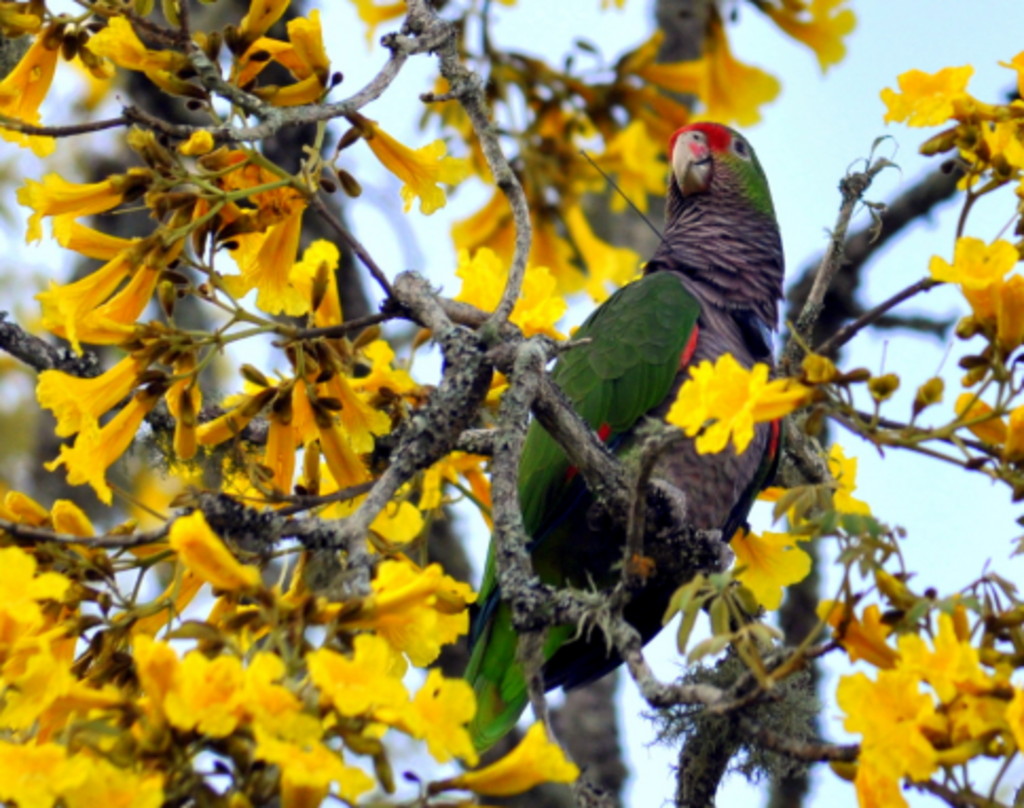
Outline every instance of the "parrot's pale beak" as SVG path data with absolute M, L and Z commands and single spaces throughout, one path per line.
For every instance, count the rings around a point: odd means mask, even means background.
M 713 161 L 711 152 L 705 145 L 680 138 L 675 145 L 672 161 L 673 172 L 678 186 L 684 197 L 707 191 L 711 182 L 713 171 Z

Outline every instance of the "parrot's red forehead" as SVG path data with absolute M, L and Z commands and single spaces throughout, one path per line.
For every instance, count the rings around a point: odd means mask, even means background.
M 713 152 L 718 152 L 726 150 L 732 141 L 732 132 L 727 128 L 719 124 L 705 122 L 687 125 L 677 130 L 671 137 L 669 142 L 668 153 L 671 157 L 677 139 L 685 133 L 693 131 L 703 132 L 707 139 L 708 145 Z

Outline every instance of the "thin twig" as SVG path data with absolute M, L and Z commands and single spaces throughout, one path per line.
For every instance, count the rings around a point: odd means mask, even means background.
M 842 201 L 835 225 L 830 235 L 830 241 L 820 264 L 808 297 L 794 327 L 794 338 L 790 339 L 783 360 L 783 367 L 792 366 L 799 362 L 801 351 L 800 343 L 806 341 L 823 310 L 825 296 L 834 278 L 842 265 L 847 234 L 850 222 L 865 193 L 878 173 L 893 165 L 888 159 L 881 158 L 868 166 L 865 171 L 850 173 L 840 181 L 839 189 L 842 195 Z
M 839 329 L 829 338 L 815 348 L 814 353 L 827 356 L 832 354 L 848 342 L 860 331 L 877 320 L 887 312 L 896 306 L 920 293 L 929 291 L 940 283 L 930 278 L 923 278 L 905 288 L 882 303 L 870 309 L 855 320 Z
M 395 297 L 394 290 L 385 273 L 369 254 L 362 244 L 340 221 L 319 196 L 315 196 L 310 201 L 310 207 L 318 213 L 328 225 L 345 243 L 360 260 L 381 287 L 389 300 Z
M 125 114 L 117 117 L 73 125 L 64 125 L 46 126 L 30 124 L 12 119 L 5 116 L 0 116 L 0 128 L 32 136 L 67 137 L 90 133 L 129 125 L 131 121 Z
M 370 481 L 342 489 L 326 495 L 293 497 L 291 503 L 281 508 L 277 509 L 276 513 L 281 516 L 288 516 L 327 505 L 350 500 L 367 493 L 374 485 L 374 481 Z
M 59 533 L 46 528 L 26 525 L 0 518 L 0 530 L 14 538 L 34 542 L 52 542 L 62 544 L 71 544 L 92 547 L 115 548 L 126 548 L 155 543 L 165 538 L 169 530 L 171 521 L 154 530 L 128 535 L 114 534 L 88 537 Z
M 856 760 L 860 751 L 859 744 L 840 745 L 818 740 L 812 741 L 795 739 L 759 725 L 747 716 L 739 716 L 739 725 L 742 730 L 764 747 L 795 759 L 810 762 L 851 762 Z
M 1004 803 L 989 799 L 970 791 L 961 790 L 955 791 L 942 784 L 930 780 L 922 782 L 910 782 L 910 786 L 920 791 L 929 793 L 940 798 L 952 808 L 1010 808 Z
M 647 519 L 647 491 L 650 480 L 659 460 L 664 452 L 681 441 L 683 434 L 681 430 L 670 428 L 666 431 L 663 427 L 658 433 L 648 437 L 641 448 L 640 459 L 632 491 L 632 501 L 627 522 L 625 553 L 623 571 L 623 583 L 630 589 L 642 586 L 646 578 L 641 563 Z
M 320 338 L 336 338 L 343 337 L 355 332 L 359 332 L 368 327 L 392 320 L 402 316 L 396 312 L 382 312 L 344 322 L 338 325 L 303 329 L 298 329 L 292 339 L 299 340 L 308 340 Z
M 406 28 L 422 36 L 432 34 L 439 40 L 438 54 L 442 76 L 448 81 L 450 89 L 446 97 L 458 99 L 471 123 L 494 180 L 505 195 L 512 210 L 515 233 L 515 249 L 507 281 L 501 300 L 488 320 L 488 325 L 497 330 L 507 321 L 519 297 L 532 242 L 532 228 L 528 204 L 524 190 L 501 148 L 496 127 L 492 121 L 482 79 L 467 67 L 460 57 L 455 29 L 452 24 L 437 17 L 424 0 L 409 0 L 409 10 L 406 21 Z

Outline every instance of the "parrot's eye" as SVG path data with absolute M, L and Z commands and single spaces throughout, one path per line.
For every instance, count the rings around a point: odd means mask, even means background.
M 733 139 L 732 146 L 734 153 L 744 159 L 749 159 L 751 153 L 745 141 L 738 139 Z

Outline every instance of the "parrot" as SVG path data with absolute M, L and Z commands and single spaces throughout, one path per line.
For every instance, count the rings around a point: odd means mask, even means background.
M 637 429 L 646 418 L 664 420 L 692 366 L 730 353 L 747 370 L 759 361 L 773 366 L 773 345 L 784 273 L 782 242 L 765 173 L 746 138 L 725 125 L 701 122 L 678 128 L 668 143 L 670 170 L 663 237 L 640 278 L 619 289 L 591 314 L 573 337 L 581 344 L 560 356 L 550 376 L 614 455 L 624 459 L 639 448 Z M 583 590 L 612 587 L 620 579 L 625 543 L 625 533 L 587 520 L 593 501 L 582 479 L 554 439 L 534 420 L 528 428 L 519 466 L 519 499 L 534 573 L 546 584 Z M 773 476 L 779 453 L 780 423 L 758 423 L 753 441 L 741 455 L 731 447 L 718 454 L 697 454 L 694 438 L 685 439 L 661 459 L 654 475 L 684 492 L 690 528 L 721 530 L 725 542 L 744 524 L 755 497 Z M 471 654 L 465 676 L 476 695 L 477 711 L 468 728 L 478 751 L 485 751 L 513 727 L 529 700 L 524 672 L 516 660 L 517 639 L 509 606 L 502 601 L 497 581 L 492 542 L 470 633 Z M 580 636 L 576 626 L 550 627 L 543 648 L 545 689 L 578 687 L 601 678 L 622 662 L 602 636 Z M 660 580 L 656 569 L 624 611 L 645 644 L 659 631 L 672 594 L 685 580 Z

